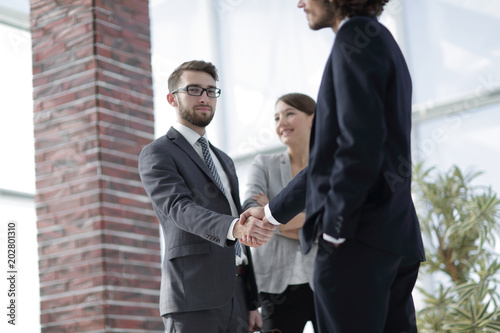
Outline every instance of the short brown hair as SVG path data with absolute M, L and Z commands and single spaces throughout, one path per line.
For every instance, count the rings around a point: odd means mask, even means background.
M 339 17 L 343 17 L 364 16 L 379 16 L 383 11 L 383 6 L 390 0 L 333 0 L 329 1 L 327 0 L 323 1 L 332 3 L 337 10 Z
M 218 76 L 216 67 L 210 62 L 206 62 L 202 60 L 194 60 L 185 62 L 176 68 L 168 78 L 168 86 L 169 92 L 171 92 L 176 89 L 177 89 L 180 81 L 180 77 L 181 77 L 184 71 L 196 71 L 208 73 L 216 81 L 218 81 Z
M 288 105 L 293 107 L 298 110 L 310 115 L 314 114 L 316 105 L 316 102 L 309 96 L 304 94 L 298 93 L 291 93 L 280 96 L 277 101 L 276 104 L 281 101 Z

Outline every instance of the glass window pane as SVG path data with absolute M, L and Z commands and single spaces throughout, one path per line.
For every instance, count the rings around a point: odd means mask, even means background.
M 489 89 L 493 88 L 491 81 L 496 81 L 496 89 L 500 83 L 500 46 L 498 35 L 500 28 L 500 1 L 482 0 L 476 1 L 428 0 L 405 0 L 405 15 L 406 43 L 409 55 L 408 59 L 414 84 L 413 102 L 419 104 L 431 101 L 450 99 L 473 93 L 490 82 Z
M 492 185 L 496 192 L 500 194 L 500 177 L 498 177 L 498 156 L 500 156 L 500 104 L 488 106 L 423 121 L 414 125 L 414 132 L 415 138 L 413 151 L 414 161 L 423 160 L 427 166 L 435 166 L 442 170 L 447 170 L 454 164 L 462 169 L 473 168 L 478 171 L 485 171 L 484 175 L 478 177 L 477 181 L 482 185 Z
M 33 121 L 31 39 L 30 32 L 0 24 L 0 62 L 2 77 L 0 81 L 0 100 L 2 104 L 0 127 L 0 153 L 2 160 L 0 167 L 0 188 L 24 192 L 35 193 L 35 187 Z

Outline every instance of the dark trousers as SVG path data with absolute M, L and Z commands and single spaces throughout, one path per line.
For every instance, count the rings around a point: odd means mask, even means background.
M 315 301 L 319 333 L 417 333 L 415 312 L 411 293 L 416 281 L 420 264 L 420 259 L 397 256 L 380 250 L 356 240 L 348 240 L 337 248 L 321 240 L 316 260 L 314 276 Z
M 305 325 L 308 321 L 312 321 L 314 328 L 316 325 L 313 292 L 308 283 L 299 285 L 289 285 L 282 294 L 260 293 L 259 297 L 262 309 L 263 328 L 262 331 L 270 331 L 273 329 L 279 329 L 283 333 L 302 333 Z
M 242 277 L 237 276 L 234 296 L 227 304 L 219 308 L 196 311 L 172 313 L 164 315 L 163 319 L 167 333 L 192 333 L 196 332 L 211 333 L 247 333 L 249 328 L 248 319 L 248 308 L 246 304 L 246 297 L 244 293 L 244 281 Z

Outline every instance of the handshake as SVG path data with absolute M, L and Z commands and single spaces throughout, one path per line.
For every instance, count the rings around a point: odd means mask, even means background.
M 254 247 L 258 247 L 266 243 L 273 235 L 277 227 L 268 221 L 265 216 L 264 207 L 254 207 L 250 208 L 240 215 L 240 220 L 235 225 L 233 231 L 233 236 L 239 240 L 243 245 Z

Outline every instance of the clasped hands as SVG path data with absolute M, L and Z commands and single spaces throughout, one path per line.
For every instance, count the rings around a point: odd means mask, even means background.
M 273 235 L 277 227 L 272 224 L 265 218 L 264 207 L 253 207 L 250 208 L 240 215 L 240 220 L 235 224 L 233 232 L 234 237 L 238 239 L 242 244 L 253 247 L 258 247 L 266 243 Z

